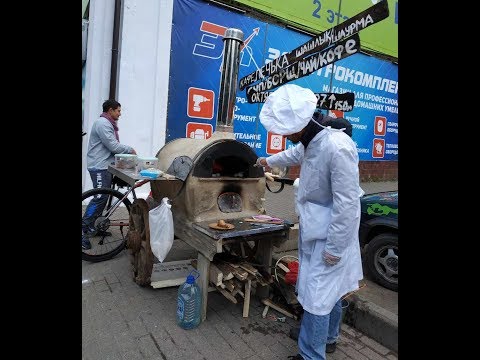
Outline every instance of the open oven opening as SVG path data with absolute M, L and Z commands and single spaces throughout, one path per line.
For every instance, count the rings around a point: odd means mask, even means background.
M 254 167 L 257 157 L 254 151 L 246 144 L 236 141 L 231 141 L 227 142 L 222 142 L 208 148 L 202 153 L 198 155 L 198 160 L 194 159 L 195 165 L 193 172 L 193 176 L 205 178 L 230 177 L 233 178 L 249 178 L 264 177 L 263 170 L 261 167 Z
M 241 196 L 242 187 L 238 185 L 234 184 L 226 184 L 223 188 L 221 193 L 217 199 L 217 203 L 220 211 L 225 213 L 236 212 L 241 212 L 243 209 L 243 205 L 242 201 Z
M 232 156 L 227 156 L 214 159 L 212 163 L 212 177 L 232 177 L 245 178 L 248 174 L 249 168 L 249 164 L 242 159 Z

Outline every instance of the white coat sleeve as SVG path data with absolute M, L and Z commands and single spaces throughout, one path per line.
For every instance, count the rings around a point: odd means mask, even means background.
M 345 249 L 350 245 L 352 241 L 358 241 L 358 222 L 360 202 L 359 195 L 359 181 L 358 156 L 353 149 L 343 148 L 338 150 L 332 158 L 331 167 L 331 183 L 333 198 L 332 218 L 328 228 L 325 250 L 330 254 L 341 258 L 344 254 Z
M 299 143 L 298 145 L 266 158 L 266 161 L 269 167 L 278 166 L 278 167 L 300 165 L 301 161 L 302 162 L 304 154 L 304 147 L 302 143 Z

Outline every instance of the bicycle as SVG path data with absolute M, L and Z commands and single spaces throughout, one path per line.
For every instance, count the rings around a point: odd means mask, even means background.
M 82 249 L 82 259 L 91 262 L 99 262 L 111 259 L 125 249 L 127 240 L 126 237 L 129 227 L 129 217 L 132 204 L 128 198 L 131 193 L 135 201 L 137 198 L 134 190 L 150 181 L 148 180 L 142 180 L 136 183 L 132 186 L 115 176 L 113 176 L 111 188 L 95 188 L 82 193 L 82 218 L 87 206 L 94 196 L 105 195 L 109 195 L 104 209 L 95 221 L 93 231 L 88 233 L 89 239 L 92 246 L 89 250 Z M 118 190 L 125 187 L 129 189 L 124 193 Z

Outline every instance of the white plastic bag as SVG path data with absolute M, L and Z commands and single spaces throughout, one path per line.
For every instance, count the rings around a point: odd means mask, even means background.
M 165 197 L 162 200 L 160 205 L 149 211 L 150 244 L 153 254 L 158 258 L 160 262 L 163 262 L 170 250 L 172 246 L 174 238 L 174 229 L 173 218 L 171 210 L 171 206 L 168 202 L 169 198 Z

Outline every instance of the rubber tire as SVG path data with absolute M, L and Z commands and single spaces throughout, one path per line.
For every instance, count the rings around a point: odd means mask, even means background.
M 82 260 L 93 262 L 100 262 L 108 260 L 112 258 L 118 254 L 125 249 L 126 243 L 126 238 L 117 247 L 108 252 L 98 255 L 94 255 L 82 252 Z M 124 197 L 124 194 L 119 191 L 109 188 L 95 188 L 82 193 L 82 201 L 85 199 L 98 194 L 108 194 L 117 198 L 120 199 Z M 131 203 L 128 198 L 124 198 L 123 202 L 129 214 L 130 212 Z
M 395 246 L 398 250 L 398 235 L 393 233 L 384 233 L 376 236 L 369 242 L 366 248 L 365 261 L 368 273 L 371 276 L 373 281 L 382 286 L 386 288 L 394 291 L 398 291 L 398 283 L 393 283 L 387 280 L 376 270 L 375 265 L 375 254 L 377 250 L 386 245 Z

